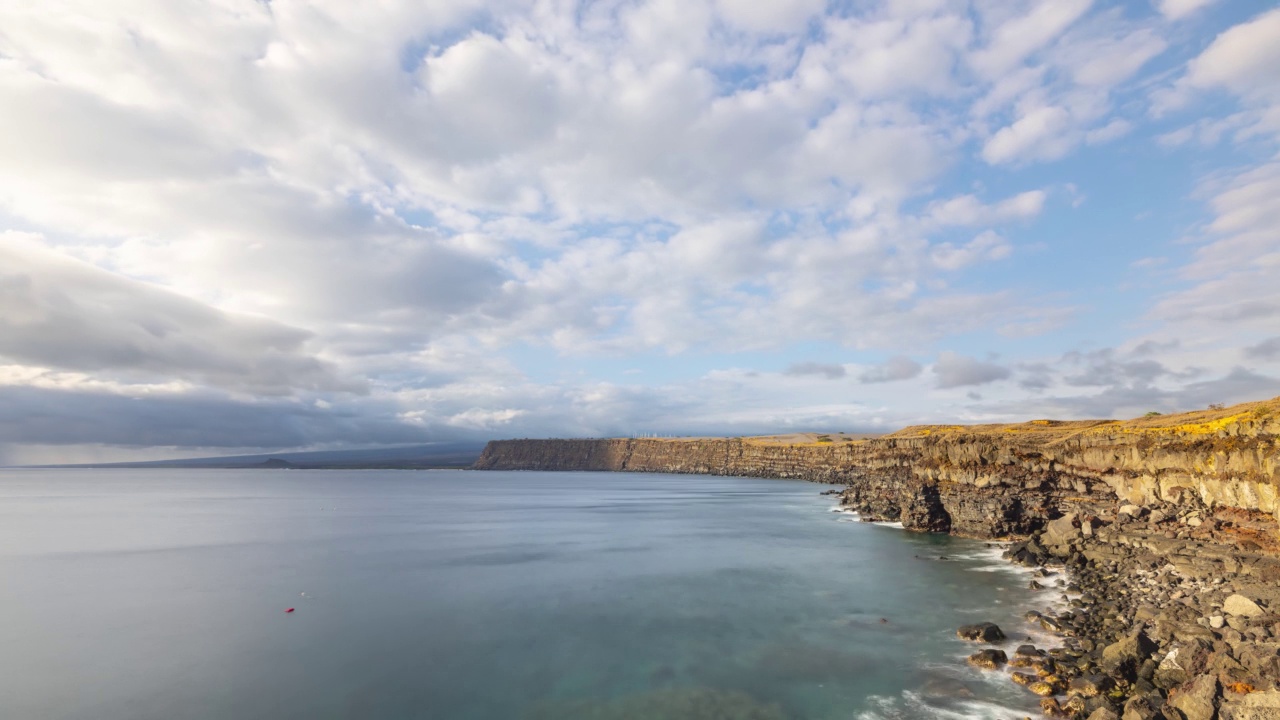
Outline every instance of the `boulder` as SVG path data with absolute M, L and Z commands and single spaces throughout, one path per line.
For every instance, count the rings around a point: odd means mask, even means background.
M 1041 539 L 1045 545 L 1059 547 L 1068 545 L 1081 537 L 1080 530 L 1075 526 L 1076 520 L 1076 513 L 1069 513 L 1047 524 Z
M 1262 678 L 1280 678 L 1280 644 L 1272 642 L 1254 642 L 1240 645 L 1235 649 L 1236 658 L 1243 667 L 1256 676 Z
M 1140 695 L 1132 697 L 1126 702 L 1122 716 L 1122 720 L 1155 720 L 1160 716 L 1157 710 L 1146 696 Z
M 968 663 L 977 667 L 994 670 L 999 668 L 1007 662 L 1007 656 L 1003 650 L 995 649 L 984 649 L 968 657 Z
M 1005 640 L 1005 635 L 1001 629 L 995 624 L 990 622 L 984 622 L 975 624 L 962 626 L 957 629 L 957 636 L 965 640 L 987 642 L 991 643 Z
M 1100 664 L 1103 670 L 1109 673 L 1122 675 L 1131 679 L 1136 676 L 1136 672 L 1141 665 L 1156 649 L 1156 645 L 1140 629 L 1103 649 Z
M 1167 689 L 1186 682 L 1189 678 L 1186 668 L 1191 664 L 1189 661 L 1195 651 L 1181 647 L 1175 647 L 1168 652 L 1158 665 L 1153 679 L 1156 686 Z
M 1263 610 L 1252 600 L 1240 594 L 1234 594 L 1226 598 L 1223 604 L 1223 610 L 1230 615 L 1244 617 L 1257 617 L 1265 614 Z
M 1272 691 L 1251 693 L 1236 701 L 1225 703 L 1221 707 L 1219 715 L 1220 720 L 1274 720 L 1280 717 L 1280 691 L 1276 690 Z
M 1105 707 L 1097 709 L 1087 717 L 1087 720 L 1120 720 L 1120 716 L 1115 713 L 1112 709 Z
M 1040 701 L 1041 713 L 1048 717 L 1068 717 L 1067 711 L 1061 707 L 1057 700 L 1051 697 L 1046 697 Z
M 1069 717 L 1083 717 L 1087 712 L 1085 699 L 1077 695 L 1072 695 L 1059 705 Z
M 1047 697 L 1059 694 L 1062 689 L 1060 684 L 1041 680 L 1027 685 L 1028 689 L 1035 694 L 1043 697 Z
M 1168 700 L 1168 704 L 1180 711 L 1185 720 L 1213 720 L 1216 712 L 1215 699 L 1218 693 L 1218 682 L 1216 678 L 1210 675 L 1200 675 L 1171 693 Z
M 1039 678 L 1036 674 L 1021 672 L 1012 672 L 1010 675 L 1011 679 L 1017 684 L 1027 687 L 1039 680 Z
M 1094 697 L 1108 692 L 1115 687 L 1114 679 L 1106 675 L 1088 675 L 1075 678 L 1070 681 L 1068 688 L 1069 692 L 1084 697 Z

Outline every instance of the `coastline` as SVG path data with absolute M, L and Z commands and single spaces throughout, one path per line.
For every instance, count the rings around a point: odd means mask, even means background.
M 987 668 L 1009 671 L 1011 680 L 1042 696 L 1041 709 L 1046 716 L 1094 720 L 1270 720 L 1280 717 L 1280 587 L 1274 565 L 1265 555 L 1241 555 L 1176 528 L 1200 527 L 1194 514 L 1167 507 L 1154 509 L 1119 506 L 1113 515 L 1089 517 L 1064 516 L 1044 530 L 1008 545 L 1002 556 L 1012 563 L 1043 572 L 1061 573 L 1059 583 L 1041 588 L 1045 592 L 1062 592 L 1057 606 L 1028 611 L 1025 616 L 1057 640 L 1056 647 L 1023 644 L 1006 660 Z M 1237 571 L 1219 574 L 1217 561 L 1226 557 L 1238 560 Z
M 997 673 L 1040 698 L 1041 713 L 1048 717 L 1101 720 L 1274 720 L 1280 717 L 1280 585 L 1267 556 L 1225 555 L 1262 568 L 1253 573 L 1216 573 L 1224 547 L 1176 529 L 1195 521 L 1193 512 L 1178 516 L 1176 508 L 1145 509 L 1117 506 L 1114 515 L 1082 518 L 1067 515 L 1051 527 L 1018 540 L 985 543 L 1002 561 L 1027 570 L 1027 577 L 1046 598 L 1021 614 L 1028 626 L 1041 630 L 1020 640 L 1021 631 L 988 643 L 976 639 L 968 662 L 981 672 Z M 842 504 L 833 509 L 872 524 L 901 528 L 901 524 L 876 519 Z
M 838 502 L 865 521 L 900 524 L 906 530 L 1010 541 L 1009 560 L 1029 567 L 1062 566 L 1068 607 L 1031 616 L 1045 630 L 1061 634 L 1061 647 L 989 659 L 995 666 L 1014 665 L 1021 682 L 1046 698 L 1042 709 L 1051 716 L 1093 720 L 1280 720 L 1280 398 L 1230 407 L 1125 421 L 1034 421 L 1010 425 L 912 427 L 878 438 L 792 442 L 753 438 L 522 440 L 492 441 L 474 467 L 495 470 L 590 470 L 791 478 L 843 485 Z

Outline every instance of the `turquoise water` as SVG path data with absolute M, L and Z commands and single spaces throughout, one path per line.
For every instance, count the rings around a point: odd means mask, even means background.
M 961 658 L 974 649 L 954 637 L 956 625 L 985 619 L 1018 629 L 1020 612 L 1042 600 L 1025 588 L 1027 579 L 980 542 L 908 533 L 834 512 L 822 486 L 792 481 L 640 474 L 343 471 L 107 470 L 0 470 L 0 717 L 33 719 L 314 718 L 609 720 L 732 718 L 771 720 L 1022 717 L 1036 708 L 1030 697 L 1002 676 L 965 667 Z

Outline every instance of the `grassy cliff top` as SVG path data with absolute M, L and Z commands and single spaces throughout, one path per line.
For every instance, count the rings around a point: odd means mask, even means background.
M 1038 419 L 1020 423 L 924 425 L 910 426 L 886 435 L 838 433 L 794 433 L 740 438 L 745 442 L 754 445 L 818 446 L 859 443 L 876 438 L 902 439 L 952 435 L 985 436 L 1029 436 L 1039 442 L 1054 443 L 1084 434 L 1213 435 L 1243 423 L 1270 422 L 1273 426 L 1270 432 L 1280 432 L 1280 397 L 1267 400 L 1245 403 L 1223 408 L 1211 408 L 1174 414 L 1153 414 L 1127 420 L 1062 420 Z M 700 438 L 668 438 L 669 443 L 722 439 L 704 437 Z
M 992 435 L 1034 434 L 1046 441 L 1062 439 L 1083 433 L 1116 434 L 1130 433 L 1143 434 L 1211 435 L 1245 422 L 1274 421 L 1280 418 L 1280 397 L 1267 400 L 1245 403 L 1229 407 L 1198 410 L 1174 414 L 1153 414 L 1127 420 L 1095 420 L 1063 421 L 1040 419 L 1022 423 L 967 425 L 924 425 L 908 427 L 886 436 L 890 438 L 912 438 L 943 434 Z
M 1042 443 L 1051 444 L 1084 434 L 1115 435 L 1120 434 L 1163 435 L 1213 435 L 1245 423 L 1268 423 L 1267 432 L 1280 435 L 1280 397 L 1240 404 L 1229 407 L 1205 409 L 1173 414 L 1153 414 L 1127 420 L 1065 420 L 1038 419 L 1020 423 L 922 425 L 910 426 L 889 434 L 881 435 L 834 432 L 828 433 L 802 432 L 736 438 L 753 445 L 820 446 L 860 443 L 877 438 L 904 439 L 937 436 L 973 436 L 1028 437 Z M 657 441 L 676 443 L 724 440 L 718 437 L 653 438 Z

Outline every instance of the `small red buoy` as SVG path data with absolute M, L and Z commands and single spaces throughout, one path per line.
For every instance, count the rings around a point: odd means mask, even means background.
M 295 610 L 295 608 L 291 607 L 285 610 L 286 613 L 293 613 Z

